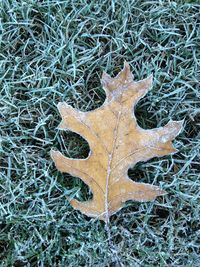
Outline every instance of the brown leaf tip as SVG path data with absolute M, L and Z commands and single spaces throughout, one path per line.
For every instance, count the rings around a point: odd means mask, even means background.
M 170 121 L 163 127 L 164 131 L 163 129 L 163 134 L 161 136 L 161 141 L 164 143 L 173 139 L 181 132 L 183 128 L 183 124 L 184 122 L 183 120 L 179 121 L 174 121 L 172 120 Z
M 158 194 L 159 196 L 163 196 L 168 194 L 165 190 L 161 189 L 158 187 Z
M 130 66 L 128 62 L 127 63 L 125 60 L 123 69 L 113 78 L 105 72 L 103 72 L 101 80 L 102 85 L 106 91 L 111 92 L 114 90 L 119 89 L 120 86 L 123 86 L 132 82 L 133 82 L 133 76 L 130 70 Z

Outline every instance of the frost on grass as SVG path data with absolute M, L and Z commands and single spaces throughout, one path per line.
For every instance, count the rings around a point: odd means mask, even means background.
M 199 266 L 199 177 L 199 150 L 200 146 L 199 129 L 199 65 L 200 51 L 198 46 L 200 42 L 199 27 L 200 8 L 196 1 L 111 1 L 90 1 L 88 6 L 85 1 L 0 1 L 1 20 L 0 131 L 1 140 L 0 155 L 0 259 L 2 266 L 104 266 L 114 265 L 107 245 L 104 224 L 87 219 L 67 205 L 66 196 L 76 196 L 81 201 L 89 198 L 81 179 L 69 178 L 68 174 L 57 172 L 49 155 L 50 146 L 56 147 L 67 156 L 85 158 L 89 148 L 72 133 L 56 130 L 60 120 L 55 104 L 64 101 L 82 111 L 88 111 L 97 108 L 105 100 L 105 94 L 99 83 L 98 74 L 105 70 L 110 74 L 116 74 L 124 59 L 129 61 L 134 70 L 135 80 L 140 80 L 154 73 L 153 89 L 137 103 L 135 111 L 138 124 L 143 128 L 148 129 L 163 126 L 171 119 L 178 120 L 185 118 L 184 130 L 175 142 L 179 153 L 161 158 L 154 158 L 147 162 L 139 162 L 128 174 L 137 182 L 151 183 L 155 185 L 163 185 L 168 194 L 162 200 L 146 203 L 126 203 L 126 208 L 111 217 L 111 230 L 114 242 L 118 246 L 120 256 L 125 266 Z

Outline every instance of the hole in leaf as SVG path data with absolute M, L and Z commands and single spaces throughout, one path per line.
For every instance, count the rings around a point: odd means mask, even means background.
M 87 158 L 89 154 L 90 150 L 90 148 L 88 142 L 80 135 L 76 133 L 69 131 L 60 131 L 58 137 L 59 141 L 58 139 L 59 144 L 60 145 L 56 146 L 61 153 L 66 156 L 72 158 Z
M 132 168 L 128 169 L 128 175 L 130 178 L 136 182 L 141 182 L 141 178 L 143 177 L 143 172 L 144 174 L 143 170 L 142 172 L 141 163 L 138 163 Z
M 90 199 L 92 199 L 93 195 L 91 190 L 90 189 L 81 179 L 77 177 L 73 177 L 69 174 L 63 173 L 62 175 L 58 177 L 58 181 L 60 184 L 62 186 L 69 190 L 74 189 L 74 192 L 77 192 L 75 196 L 74 197 L 80 201 L 86 201 Z M 71 196 L 70 194 L 69 198 Z
M 149 97 L 150 92 L 148 92 L 146 96 L 140 100 L 139 101 L 135 107 L 134 113 L 136 118 L 136 120 L 139 126 L 144 129 L 152 129 L 157 127 L 158 126 L 157 121 L 154 117 L 151 117 L 151 113 L 152 114 L 155 116 L 157 109 L 159 112 L 159 108 L 157 104 L 154 108 L 154 106 L 151 106 L 151 111 L 149 111 L 150 106 L 149 105 L 150 101 L 148 100 L 147 102 L 148 95 Z

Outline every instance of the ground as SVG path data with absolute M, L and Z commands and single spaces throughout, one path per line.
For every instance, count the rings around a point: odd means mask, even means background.
M 153 89 L 138 103 L 135 112 L 139 125 L 144 128 L 152 128 L 162 126 L 170 120 L 184 120 L 184 129 L 173 143 L 179 152 L 173 155 L 153 159 L 147 162 L 139 163 L 128 173 L 133 180 L 159 185 L 169 194 L 158 198 L 154 201 L 142 204 L 131 202 L 126 203 L 123 209 L 110 218 L 112 240 L 119 257 L 124 266 L 138 267 L 176 266 L 193 267 L 199 266 L 198 228 L 199 212 L 199 189 L 198 158 L 200 139 L 198 134 L 199 128 L 199 90 L 198 86 L 200 49 L 199 50 L 200 6 L 194 1 L 134 1 L 40 0 L 2 0 L 0 4 L 0 58 L 1 62 L 0 79 L 0 267 L 39 266 L 73 266 L 118 266 L 108 242 L 104 222 L 89 218 L 72 208 L 66 197 L 75 197 L 81 201 L 92 197 L 88 187 L 78 178 L 73 178 L 56 170 L 50 155 L 50 149 L 54 147 L 71 157 L 86 157 L 89 150 L 87 142 L 74 133 L 58 130 L 57 127 L 61 119 L 56 106 L 59 101 L 65 101 L 72 106 L 84 111 L 92 110 L 103 103 L 105 96 L 100 81 L 103 69 L 113 76 L 121 69 L 125 60 L 129 62 L 136 81 L 153 73 Z

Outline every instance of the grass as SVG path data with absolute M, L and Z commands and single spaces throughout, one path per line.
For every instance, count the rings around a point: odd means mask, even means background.
M 58 266 L 116 266 L 112 253 L 108 245 L 103 222 L 91 219 L 72 209 L 65 197 L 70 196 L 85 200 L 92 196 L 89 188 L 78 179 L 57 171 L 49 155 L 50 149 L 54 146 L 70 157 L 86 157 L 89 150 L 88 144 L 77 135 L 56 129 L 61 119 L 55 105 L 60 101 L 64 101 L 81 110 L 91 110 L 101 105 L 106 96 L 99 82 L 103 69 L 114 76 L 122 67 L 125 59 L 129 62 L 136 80 L 142 79 L 153 73 L 154 77 L 153 88 L 138 104 L 135 112 L 139 125 L 146 129 L 164 125 L 171 119 L 178 120 L 185 119 L 184 129 L 174 142 L 175 147 L 180 151 L 176 154 L 139 163 L 128 174 L 135 180 L 160 185 L 169 193 L 153 202 L 141 204 L 128 202 L 123 209 L 111 218 L 111 228 L 112 238 L 124 266 L 139 267 L 175 266 L 194 267 L 199 266 L 199 185 L 198 157 L 200 141 L 199 134 L 199 81 L 200 35 L 200 6 L 194 1 L 133 1 L 40 0 L 1 0 L 0 5 L 0 60 L 1 65 L 0 74 L 0 267 L 40 266 Z

